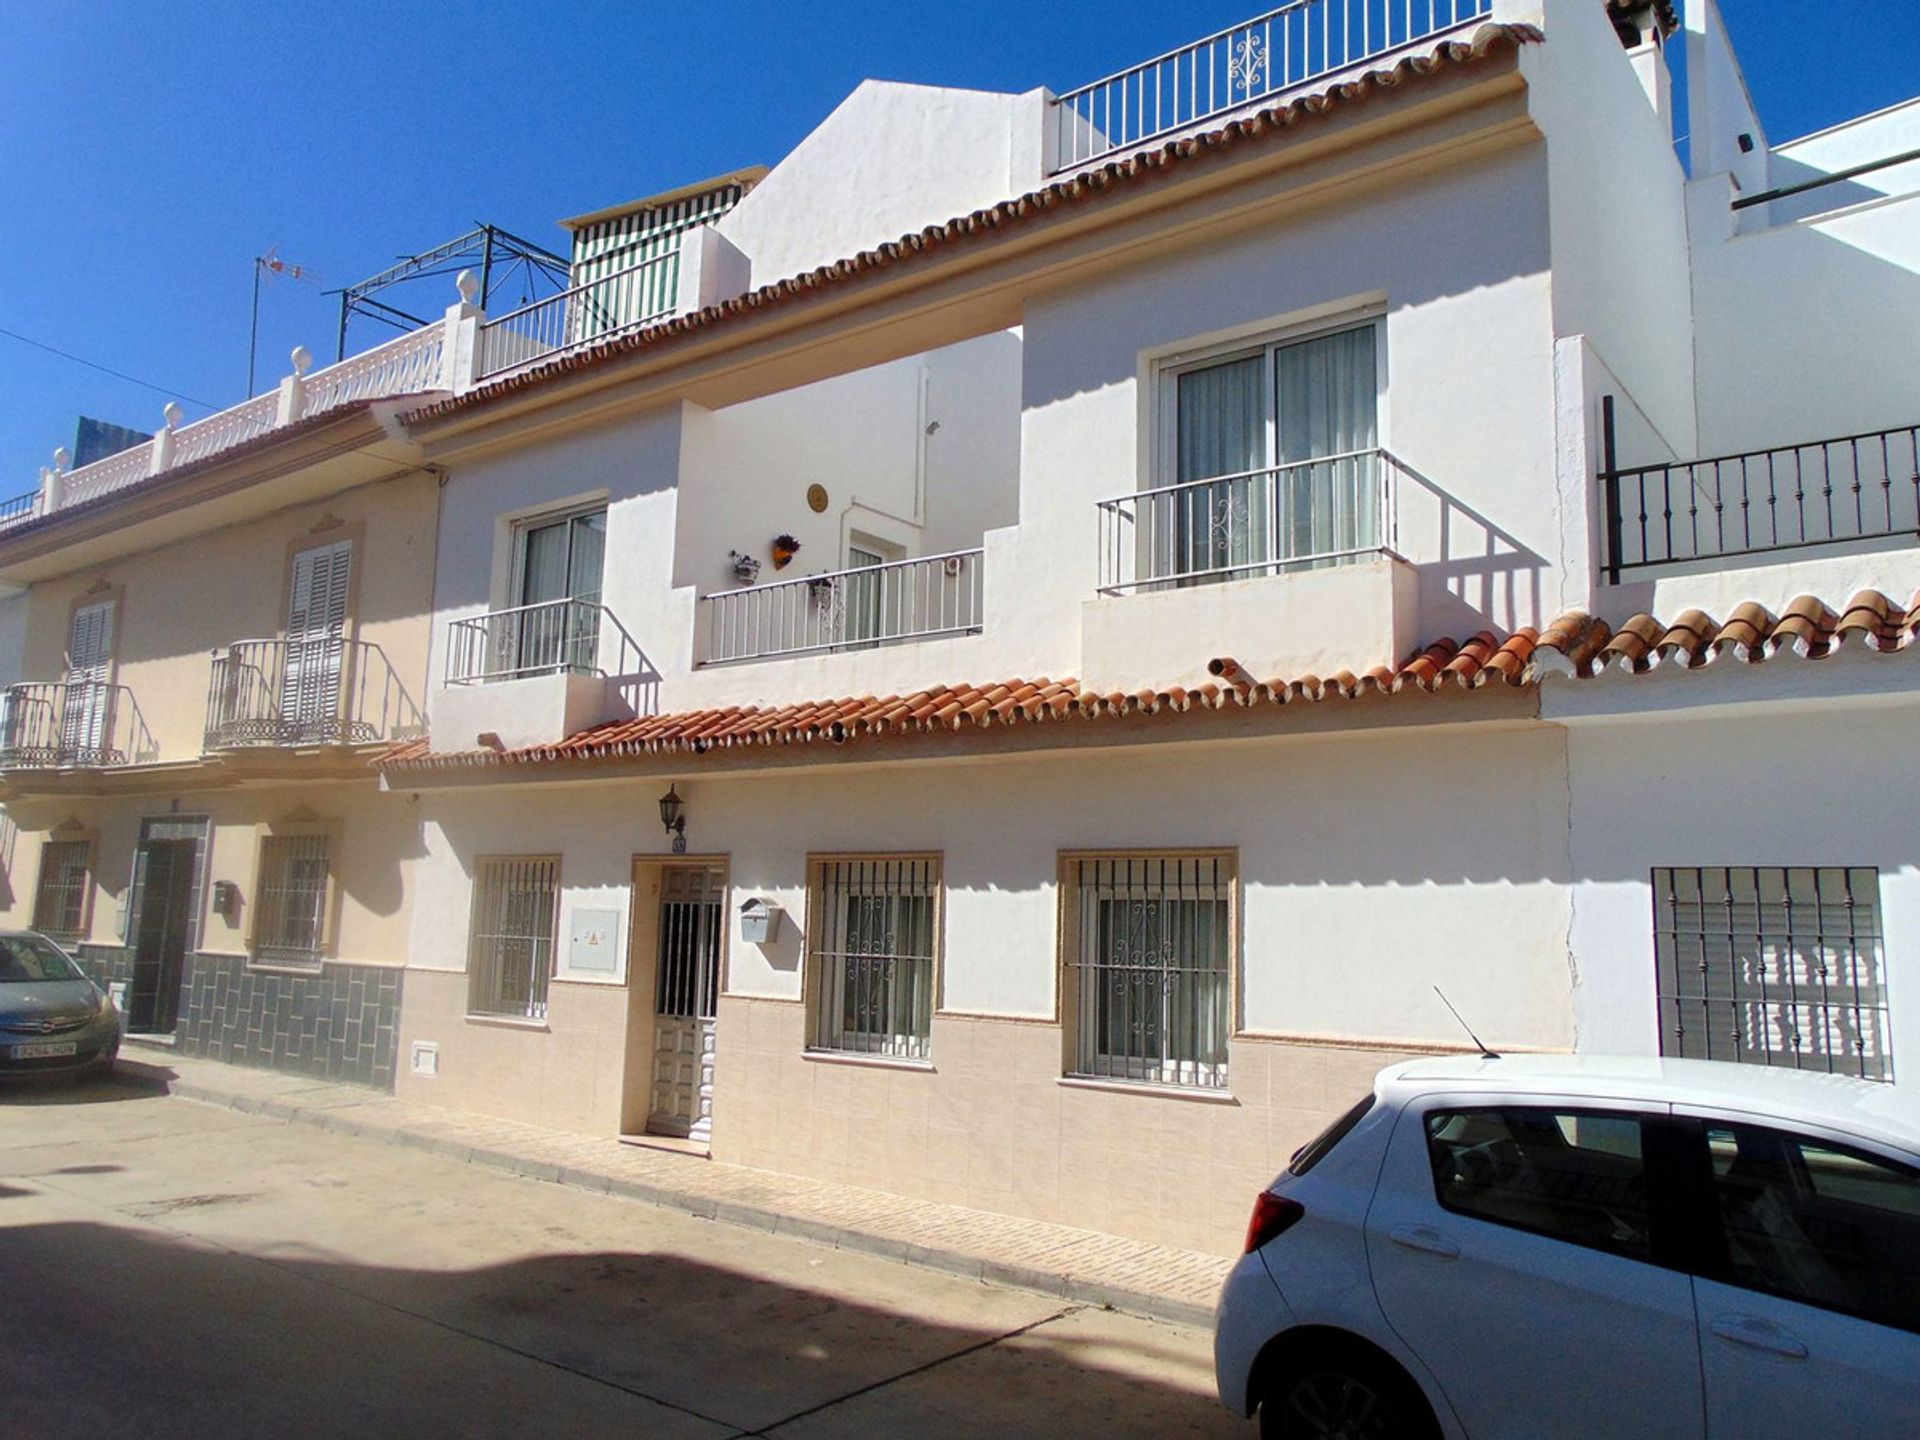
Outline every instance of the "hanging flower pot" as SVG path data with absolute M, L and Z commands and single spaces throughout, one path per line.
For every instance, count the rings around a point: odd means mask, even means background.
M 770 547 L 775 570 L 783 569 L 791 562 L 801 547 L 800 542 L 789 533 L 775 536 Z

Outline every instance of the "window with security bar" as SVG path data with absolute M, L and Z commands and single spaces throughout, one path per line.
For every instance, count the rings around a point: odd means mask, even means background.
M 263 964 L 318 968 L 324 954 L 331 857 L 330 838 L 324 833 L 268 835 L 261 843 L 253 952 L 254 961 Z
M 554 857 L 494 857 L 476 863 L 469 946 L 470 1014 L 537 1020 L 546 1016 L 558 899 L 558 859 Z
M 1074 1076 L 1206 1089 L 1225 1089 L 1232 1010 L 1232 975 L 1235 951 L 1235 869 L 1228 854 L 1077 856 L 1066 861 L 1064 881 L 1066 1011 L 1075 1036 L 1071 1072 Z
M 1661 1054 L 1823 1071 L 1885 1082 L 1893 1078 L 1876 868 L 1871 867 L 1701 867 L 1652 870 Z
M 63 939 L 77 939 L 85 934 L 92 845 L 88 840 L 49 840 L 43 845 L 34 906 L 34 928 L 44 934 Z
M 933 857 L 880 857 L 876 858 L 826 858 L 814 861 L 810 909 L 814 920 L 812 963 L 815 1006 L 814 1049 L 924 1060 L 929 1054 L 931 1020 L 935 1005 L 935 967 L 940 925 L 940 862 Z

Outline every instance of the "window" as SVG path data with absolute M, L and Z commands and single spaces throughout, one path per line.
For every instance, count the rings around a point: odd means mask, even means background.
M 276 738 L 288 744 L 331 743 L 356 737 L 347 723 L 357 717 L 342 715 L 342 688 L 346 657 L 346 632 L 353 561 L 353 540 L 343 539 L 297 551 L 292 557 L 284 660 L 279 685 L 280 717 Z M 236 665 L 228 682 L 242 689 L 258 681 Z
M 1712 867 L 1655 869 L 1652 873 L 1661 1054 L 1837 1072 L 1874 1080 L 1892 1079 L 1888 1011 L 1884 987 L 1877 870 L 1869 867 Z
M 1370 1091 L 1333 1122 L 1326 1130 L 1295 1152 L 1288 1165 L 1288 1172 L 1297 1177 L 1306 1175 L 1324 1159 L 1359 1123 L 1374 1108 L 1376 1096 Z
M 86 934 L 92 845 L 91 841 L 82 839 L 50 840 L 43 843 L 34 907 L 33 928 L 45 934 L 64 939 L 76 939 Z
M 1326 564 L 1379 550 L 1386 542 L 1378 445 L 1377 326 L 1367 324 L 1170 371 L 1165 398 L 1168 445 L 1161 486 L 1141 503 L 1139 534 L 1149 578 L 1228 578 Z
M 607 522 L 606 509 L 599 509 L 522 524 L 516 534 L 512 599 L 515 621 L 502 639 L 512 674 L 524 675 L 563 670 L 590 672 L 597 668 L 598 633 Z
M 1714 1123 L 1706 1129 L 1714 1181 L 1715 1210 L 1725 1240 L 1726 1282 L 1910 1330 L 1920 1331 L 1920 1172 L 1849 1147 L 1756 1126 Z
M 1641 1259 L 1651 1258 L 1652 1246 L 1640 1117 L 1623 1113 L 1504 1107 L 1430 1112 L 1424 1117 L 1437 1200 L 1450 1211 L 1579 1245 Z
M 1226 1087 L 1235 920 L 1233 860 L 1226 854 L 1069 857 L 1064 882 L 1067 1002 L 1076 1040 L 1071 1072 L 1077 1076 L 1218 1089 Z
M 940 862 L 936 857 L 821 858 L 814 862 L 809 909 L 813 918 L 812 971 L 815 1001 L 814 1049 L 924 1060 L 929 1052 L 930 1024 L 935 1004 L 935 963 L 940 927 Z
M 537 1020 L 545 1019 L 557 913 L 559 863 L 557 857 L 498 857 L 481 859 L 476 865 L 469 945 L 470 1013 Z
M 253 956 L 258 963 L 318 968 L 325 949 L 330 888 L 331 841 L 326 833 L 271 834 L 262 839 L 259 857 Z

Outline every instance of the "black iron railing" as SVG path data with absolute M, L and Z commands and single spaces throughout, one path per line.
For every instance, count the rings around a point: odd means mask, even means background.
M 1617 584 L 1625 571 L 1689 562 L 1920 536 L 1920 426 L 1909 426 L 1715 458 L 1624 468 L 1616 467 L 1613 398 L 1603 400 L 1603 466 L 1600 476 L 1606 509 L 1606 575 Z
M 22 683 L 9 686 L 0 695 L 0 769 L 101 769 L 146 762 L 156 759 L 155 743 L 129 690 L 125 686 L 92 681 Z
M 207 751 L 249 747 L 355 745 L 403 738 L 423 731 L 419 712 L 378 646 L 333 635 L 304 639 L 239 641 L 213 652 L 205 740 Z

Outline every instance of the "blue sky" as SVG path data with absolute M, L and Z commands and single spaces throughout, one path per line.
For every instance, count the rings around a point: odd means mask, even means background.
M 485 219 L 564 252 L 557 219 L 783 154 L 865 76 L 992 89 L 1069 88 L 1253 13 L 1258 0 L 1201 0 L 1178 7 L 1124 0 L 973 0 L 953 5 L 883 3 L 782 5 L 726 0 L 666 5 L 647 0 L 339 0 L 304 6 L 138 0 L 0 1 L 0 326 L 166 388 L 195 417 L 245 397 L 251 257 L 269 248 L 320 273 L 321 287 L 280 280 L 263 295 L 260 350 L 263 388 L 298 342 L 331 359 L 338 303 L 320 288 L 352 282 Z M 1776 142 L 1910 97 L 1920 70 L 1920 7 L 1907 0 L 1863 0 L 1827 7 L 1721 0 L 1770 135 Z M 0 337 L 0 497 L 26 490 L 82 412 L 151 430 L 167 397 Z M 1845 15 L 1810 34 L 1804 18 Z M 372 326 L 354 331 L 362 347 L 378 338 Z

